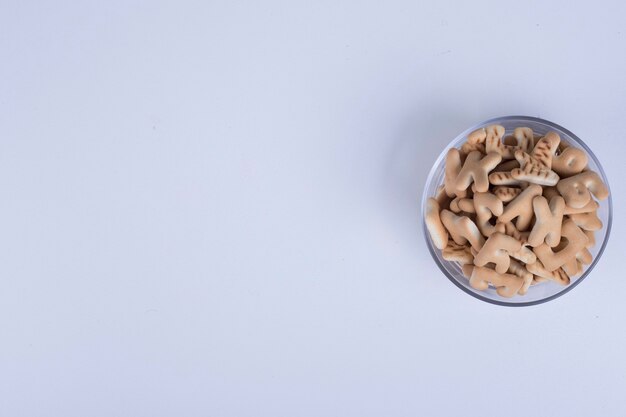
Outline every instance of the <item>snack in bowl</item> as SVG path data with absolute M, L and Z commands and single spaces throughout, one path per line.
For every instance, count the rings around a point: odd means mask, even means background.
M 601 202 L 609 198 L 609 190 L 603 179 L 589 164 L 591 158 L 585 150 L 573 146 L 555 130 L 547 130 L 538 134 L 530 127 L 522 124 L 506 127 L 493 122 L 468 133 L 464 141 L 449 149 L 446 154 L 442 184 L 433 195 L 427 197 L 424 224 L 435 247 L 445 261 L 458 264 L 458 274 L 474 292 L 490 291 L 504 298 L 523 298 L 536 286 L 554 284 L 567 287 L 586 271 L 601 251 L 595 250 L 596 232 L 600 231 L 603 248 L 608 234 L 598 212 Z

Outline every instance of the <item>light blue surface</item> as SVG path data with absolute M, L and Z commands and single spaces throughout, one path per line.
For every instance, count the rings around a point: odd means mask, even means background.
M 614 1 L 591 6 L 583 2 L 191 2 L 1 2 L 0 16 L 0 416 L 212 416 L 554 416 L 626 416 L 623 394 L 626 382 L 623 223 L 626 94 L 625 3 Z M 615 211 L 610 243 L 592 274 L 571 293 L 545 305 L 509 310 L 473 299 L 454 287 L 431 260 L 422 233 L 419 210 L 421 192 L 432 163 L 453 137 L 481 120 L 505 114 L 522 114 L 549 119 L 575 132 L 595 151 L 611 183 Z

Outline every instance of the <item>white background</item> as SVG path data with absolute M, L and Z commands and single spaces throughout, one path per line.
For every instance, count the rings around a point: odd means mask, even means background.
M 0 416 L 529 416 L 624 416 L 626 412 L 626 319 L 623 224 L 626 92 L 626 7 L 623 2 L 333 2 L 113 2 L 0 2 Z M 438 271 L 426 248 L 419 221 L 420 194 L 433 161 L 447 143 L 462 130 L 484 119 L 509 114 L 540 116 L 569 128 L 589 144 L 604 166 L 614 195 L 615 221 L 609 246 L 593 273 L 577 289 L 550 303 L 528 308 L 504 308 L 483 303 L 458 290 Z

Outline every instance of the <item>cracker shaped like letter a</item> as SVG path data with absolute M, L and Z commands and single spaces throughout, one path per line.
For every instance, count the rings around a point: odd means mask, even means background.
M 524 283 L 523 279 L 515 275 L 506 273 L 501 274 L 491 269 L 477 266 L 473 268 L 470 280 L 470 285 L 474 288 L 483 291 L 487 289 L 490 283 L 495 287 L 497 292 L 500 296 L 509 298 L 514 296 L 520 289 Z
M 542 196 L 536 196 L 533 200 L 533 207 L 536 220 L 528 238 L 528 242 L 532 247 L 536 247 L 545 242 L 551 247 L 555 247 L 560 243 L 561 237 L 561 231 L 565 202 L 562 197 L 556 196 L 551 199 L 549 205 L 547 200 Z
M 588 240 L 586 234 L 570 219 L 566 219 L 562 225 L 562 237 L 567 238 L 567 245 L 562 249 L 556 253 L 545 243 L 533 249 L 537 257 L 548 271 L 554 271 L 565 264 L 572 259 L 575 259 L 577 254 L 587 245 Z
M 601 179 L 598 174 L 592 171 L 586 171 L 562 180 L 557 185 L 557 189 L 564 198 L 567 206 L 574 208 L 581 208 L 588 204 L 591 199 L 591 194 L 601 200 L 607 199 L 609 193 L 608 189 Z
M 477 192 L 486 192 L 489 187 L 488 173 L 501 161 L 502 157 L 496 153 L 490 153 L 483 157 L 481 153 L 477 151 L 472 151 L 467 157 L 463 166 L 456 179 L 456 191 L 465 191 L 474 181 Z
M 474 250 L 479 251 L 484 243 L 484 239 L 476 225 L 472 220 L 465 216 L 458 216 L 448 210 L 443 209 L 440 214 L 441 221 L 448 231 L 453 240 L 459 245 L 465 245 L 468 240 Z
M 533 198 L 542 194 L 542 189 L 540 185 L 532 184 L 519 194 L 515 199 L 508 203 L 504 210 L 502 215 L 498 219 L 499 222 L 506 223 L 517 217 L 517 220 L 515 225 L 518 231 L 526 231 L 530 225 L 533 214 L 533 209 L 532 202 Z

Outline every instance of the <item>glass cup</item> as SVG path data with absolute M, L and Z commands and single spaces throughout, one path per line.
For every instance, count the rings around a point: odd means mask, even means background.
M 469 285 L 469 280 L 462 274 L 461 267 L 458 263 L 443 259 L 441 251 L 435 247 L 426 228 L 424 216 L 427 199 L 436 195 L 437 188 L 444 183 L 445 157 L 449 149 L 453 147 L 459 148 L 465 141 L 469 133 L 479 128 L 494 124 L 502 125 L 506 129 L 505 136 L 513 133 L 514 129 L 518 127 L 530 127 L 535 134 L 543 136 L 549 131 L 556 131 L 564 141 L 568 142 L 571 146 L 582 149 L 588 156 L 588 167 L 597 173 L 610 190 L 608 181 L 600 163 L 589 147 L 579 138 L 568 130 L 552 122 L 537 118 L 524 116 L 507 116 L 487 120 L 467 129 L 450 142 L 436 160 L 428 176 L 422 199 L 422 224 L 425 238 L 430 252 L 435 262 L 446 277 L 459 288 L 469 294 L 483 301 L 504 306 L 526 306 L 538 304 L 552 300 L 570 291 L 586 278 L 600 259 L 608 241 L 612 223 L 612 199 L 610 193 L 608 198 L 599 202 L 597 214 L 603 224 L 602 228 L 595 232 L 596 245 L 588 249 L 594 258 L 590 265 L 584 265 L 582 274 L 572 278 L 569 285 L 563 286 L 551 281 L 548 281 L 531 286 L 525 295 L 516 295 L 510 299 L 498 295 L 495 288 L 490 285 L 488 289 L 484 291 L 476 290 Z

